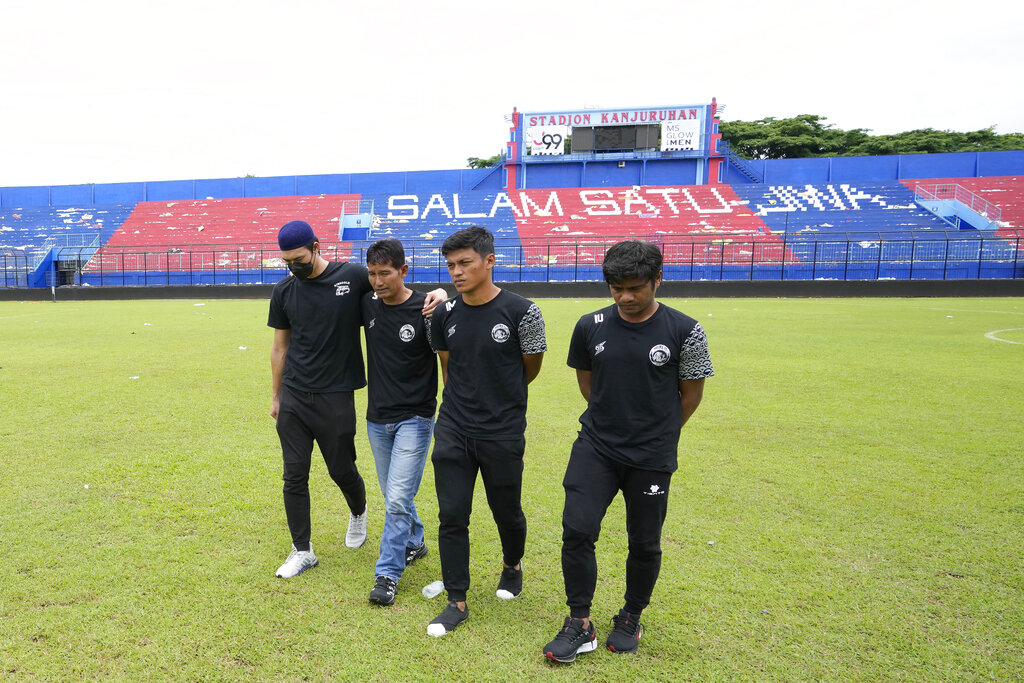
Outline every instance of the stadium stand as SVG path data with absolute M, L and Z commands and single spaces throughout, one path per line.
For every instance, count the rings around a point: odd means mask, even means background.
M 155 182 L 104 185 L 0 188 L 0 287 L 66 285 L 236 284 L 274 282 L 285 273 L 276 248 L 276 231 L 283 222 L 299 216 L 313 223 L 328 258 L 361 260 L 363 251 L 373 240 L 392 235 L 405 243 L 414 282 L 447 280 L 440 244 L 451 232 L 470 224 L 484 225 L 497 236 L 496 281 L 600 280 L 600 259 L 611 242 L 630 236 L 656 241 L 664 251 L 666 279 L 886 279 L 1024 277 L 1024 177 L 1017 175 L 1024 164 L 1023 152 L 760 161 L 768 184 L 735 177 L 733 183 L 693 184 L 683 160 L 597 159 L 580 169 L 574 156 L 560 166 L 550 162 L 522 167 L 524 189 L 516 188 L 512 170 L 440 171 Z M 953 201 L 928 200 L 919 189 L 928 184 L 983 198 L 980 213 L 949 214 Z M 550 175 L 550 186 L 535 187 Z
M 78 241 L 69 239 L 73 237 L 102 243 L 109 239 L 128 217 L 134 207 L 130 205 L 95 205 L 79 208 L 73 207 L 31 206 L 0 209 L 0 247 L 23 249 L 41 248 L 49 240 L 57 239 L 62 242 Z
M 299 216 L 311 224 L 325 242 L 333 242 L 332 258 L 350 258 L 351 243 L 338 243 L 339 221 L 345 210 L 358 210 L 358 195 L 320 195 L 311 196 L 140 202 L 125 222 L 102 246 L 83 269 L 82 274 L 87 283 L 91 275 L 99 274 L 102 281 L 109 281 L 111 274 L 126 273 L 125 285 L 138 283 L 131 273 L 150 273 L 165 274 L 169 283 L 173 272 L 200 272 L 200 277 L 189 282 L 199 284 L 224 281 L 225 273 L 235 273 L 240 270 L 258 272 L 268 268 L 284 270 L 276 256 L 276 234 L 281 224 Z M 276 280 L 281 274 L 277 272 L 273 276 Z
M 779 240 L 768 234 L 762 221 L 748 212 L 728 186 L 682 186 L 674 187 L 577 188 L 520 190 L 507 193 L 472 193 L 387 196 L 375 198 L 375 205 L 390 209 L 382 215 L 376 215 L 370 235 L 374 239 L 390 236 L 403 240 L 415 266 L 427 271 L 439 269 L 439 241 L 455 230 L 474 223 L 488 226 L 504 246 L 497 251 L 496 275 L 522 279 L 598 279 L 601 256 L 610 243 L 629 235 L 661 242 L 669 268 L 692 268 L 694 264 L 750 263 L 756 247 L 758 258 L 779 261 L 785 252 Z M 514 262 L 523 266 L 518 272 L 502 272 Z
M 957 186 L 979 197 L 986 202 L 998 208 L 999 212 L 997 235 L 1017 244 L 1024 229 L 1024 177 L 1012 176 L 1001 177 L 916 179 L 903 182 L 913 192 L 920 186 Z
M 755 213 L 763 217 L 773 233 L 784 235 L 786 245 L 801 263 L 811 264 L 813 278 L 863 279 L 886 278 L 940 279 L 990 277 L 1013 277 L 1018 262 L 1009 244 L 971 229 L 960 229 L 915 202 L 914 190 L 919 184 L 949 181 L 919 181 L 784 185 L 737 185 L 735 189 Z
M 665 277 L 670 278 L 703 279 L 749 279 L 751 263 L 771 264 L 781 263 L 787 254 L 781 240 L 770 234 L 761 218 L 751 213 L 729 185 L 703 186 L 659 186 L 519 191 L 518 231 L 525 250 L 546 250 L 539 256 L 555 267 L 559 262 L 574 264 L 574 276 L 579 278 L 581 266 L 588 278 L 600 279 L 599 265 L 604 252 L 611 243 L 624 237 L 647 239 L 661 244 L 665 259 Z
M 0 287 L 23 287 L 30 286 L 34 272 L 54 248 L 72 247 L 87 258 L 121 226 L 133 209 L 133 205 L 103 204 L 80 207 L 68 206 L 35 206 L 11 207 L 0 210 Z
M 862 183 L 787 185 L 760 186 L 756 185 L 736 185 L 736 192 L 748 205 L 752 212 L 760 216 L 773 232 L 800 233 L 814 232 L 827 233 L 849 233 L 855 238 L 860 234 L 893 231 L 908 234 L 923 230 L 949 230 L 949 224 L 917 204 L 912 190 L 896 182 L 886 183 Z

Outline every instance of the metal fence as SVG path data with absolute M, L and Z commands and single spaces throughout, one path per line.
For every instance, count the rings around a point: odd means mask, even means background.
M 975 231 L 831 234 L 819 233 L 695 236 L 648 235 L 644 237 L 659 245 L 664 255 L 665 280 L 756 280 L 997 279 L 1024 278 L 1024 231 L 1001 230 L 998 234 Z M 234 244 L 213 246 L 203 245 L 112 247 L 65 247 L 55 251 L 52 269 L 44 274 L 45 285 L 117 286 L 259 284 L 273 284 L 287 273 L 276 244 Z M 603 280 L 600 265 L 606 249 L 624 237 L 534 238 L 496 241 L 495 282 L 578 282 Z M 437 240 L 405 240 L 410 282 L 446 282 L 449 274 Z M 0 286 L 25 287 L 33 268 L 23 251 L 0 251 Z M 368 242 L 354 243 L 323 243 L 322 252 L 327 260 L 363 262 Z
M 27 288 L 27 281 L 30 270 L 31 258 L 23 249 L 0 248 L 0 288 Z
M 932 200 L 947 200 L 956 201 L 966 206 L 976 213 L 989 220 L 997 222 L 1003 218 L 1001 208 L 958 184 L 952 183 L 939 183 L 941 184 L 919 185 L 915 188 L 915 198 L 918 202 Z

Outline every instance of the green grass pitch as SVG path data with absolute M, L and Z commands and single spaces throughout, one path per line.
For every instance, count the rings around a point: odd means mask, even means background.
M 471 534 L 471 619 L 454 634 L 435 640 L 424 631 L 444 599 L 423 599 L 419 588 L 439 577 L 433 469 L 428 465 L 418 500 L 432 553 L 405 573 L 393 608 L 374 608 L 367 603 L 384 511 L 362 425 L 357 442 L 370 500 L 370 538 L 361 550 L 343 548 L 347 511 L 316 453 L 311 478 L 314 545 L 322 564 L 294 581 L 273 577 L 290 548 L 280 493 L 280 451 L 269 410 L 269 343 L 266 301 L 189 301 L 0 303 L 0 677 L 15 680 L 202 680 L 515 681 L 536 678 L 604 681 L 1019 680 L 1024 664 L 1024 299 L 713 299 L 665 300 L 705 324 L 717 375 L 707 382 L 704 403 L 683 432 L 664 536 L 663 567 L 638 655 L 615 655 L 602 648 L 558 669 L 539 656 L 566 613 L 560 568 L 561 477 L 583 403 L 564 355 L 576 318 L 607 303 L 596 300 L 541 300 L 550 346 L 541 375 L 531 387 L 524 506 L 529 524 L 524 596 L 508 603 L 493 597 L 500 559 L 497 535 L 478 484 Z M 600 574 L 593 614 L 601 637 L 606 633 L 623 591 L 625 535 L 621 497 L 610 508 L 598 547 Z

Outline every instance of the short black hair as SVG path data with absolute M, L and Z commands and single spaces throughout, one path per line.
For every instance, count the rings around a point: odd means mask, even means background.
M 637 279 L 653 283 L 662 273 L 663 257 L 657 246 L 650 242 L 638 240 L 627 240 L 615 244 L 606 252 L 602 265 L 602 269 L 606 284 L 615 285 L 631 280 Z
M 400 269 L 405 263 L 405 254 L 403 245 L 399 240 L 392 238 L 386 238 L 376 242 L 369 247 L 366 252 L 366 262 L 369 266 L 371 264 L 382 265 L 388 264 Z
M 489 230 L 479 226 L 471 226 L 453 233 L 443 241 L 441 249 L 442 255 L 446 256 L 451 252 L 468 248 L 472 249 L 485 258 L 489 255 L 494 254 L 494 236 Z

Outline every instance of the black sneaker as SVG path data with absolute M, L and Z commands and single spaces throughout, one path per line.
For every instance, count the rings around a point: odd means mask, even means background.
M 589 628 L 585 628 L 583 620 L 567 617 L 562 628 L 553 640 L 544 647 L 543 655 L 551 660 L 564 663 L 573 662 L 578 654 L 592 652 L 597 648 L 597 642 L 596 631 L 592 623 Z
M 424 541 L 416 547 L 407 547 L 406 550 L 405 563 L 407 567 L 412 564 L 416 560 L 425 557 L 428 553 L 428 549 Z
M 369 601 L 378 605 L 387 606 L 393 604 L 395 597 L 397 585 L 395 581 L 389 577 L 381 575 L 375 578 L 375 584 L 369 595 Z
M 450 601 L 443 612 L 430 622 L 427 629 L 428 634 L 437 637 L 439 637 L 451 632 L 460 624 L 469 618 L 468 605 L 464 612 L 458 609 L 456 601 Z
M 509 600 L 518 597 L 522 591 L 522 570 L 520 564 L 520 570 L 513 567 L 503 567 L 502 573 L 497 586 L 496 596 L 504 600 Z
M 622 609 L 612 619 L 614 626 L 606 641 L 607 649 L 617 653 L 628 653 L 635 652 L 638 648 L 639 641 L 643 633 L 643 624 L 633 615 Z

